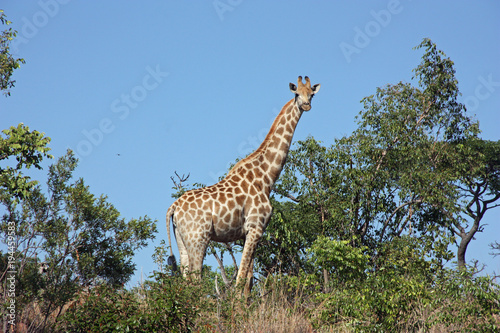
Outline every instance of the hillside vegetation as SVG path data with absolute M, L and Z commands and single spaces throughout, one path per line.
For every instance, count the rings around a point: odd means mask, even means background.
M 358 127 L 352 134 L 336 139 L 330 147 L 311 137 L 295 144 L 272 194 L 274 214 L 255 255 L 253 290 L 248 300 L 233 285 L 237 267 L 223 262 L 241 248 L 241 243 L 224 245 L 210 243 L 208 255 L 215 255 L 221 265 L 217 268 L 205 267 L 202 281 L 196 282 L 182 277 L 166 265 L 168 248 L 162 242 L 151 260 L 157 263 L 157 271 L 135 288 L 125 289 L 135 270 L 134 255 L 156 236 L 156 221 L 146 216 L 125 220 L 105 195 L 95 196 L 82 178 L 74 180 L 73 173 L 79 162 L 70 150 L 49 167 L 47 180 L 33 180 L 25 174 L 29 167 L 41 168 L 41 161 L 50 157 L 49 137 L 22 124 L 5 129 L 0 136 L 0 203 L 1 207 L 0 300 L 2 311 L 1 331 L 7 332 L 403 332 L 498 332 L 500 328 L 500 288 L 494 277 L 481 275 L 478 263 L 466 261 L 465 253 L 475 234 L 487 228 L 482 221 L 484 215 L 497 206 L 500 198 L 500 141 L 481 140 L 478 122 L 469 117 L 461 103 L 453 62 L 427 38 L 416 49 L 423 51 L 421 63 L 414 69 L 413 81 L 386 85 L 362 100 L 363 109 L 357 117 Z M 9 29 L 1 36 L 2 76 L 1 88 L 6 95 L 14 85 L 10 74 L 25 60 L 11 58 L 8 45 L 16 33 Z M 192 187 L 183 178 L 174 188 L 176 197 Z M 492 243 L 493 254 L 498 254 L 499 246 Z M 1 23 L 8 23 L 0 10 Z

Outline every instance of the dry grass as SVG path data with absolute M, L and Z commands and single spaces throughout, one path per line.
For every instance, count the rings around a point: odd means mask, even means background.
M 252 297 L 249 304 L 240 298 L 236 297 L 234 290 L 228 292 L 217 299 L 209 299 L 209 306 L 200 313 L 197 331 L 202 332 L 215 332 L 234 333 L 238 332 L 303 333 L 316 332 L 320 333 L 335 332 L 355 332 L 353 325 L 354 318 L 340 318 L 334 323 L 321 321 L 321 314 L 328 311 L 337 313 L 336 309 L 332 309 L 328 302 L 320 302 L 300 287 L 291 288 L 289 285 L 271 282 L 263 285 Z M 461 322 L 455 322 L 448 325 L 436 319 L 441 313 L 457 318 L 458 314 L 451 303 L 444 302 L 436 307 L 425 306 L 420 300 L 415 300 L 414 306 L 411 306 L 411 313 L 401 316 L 400 322 L 394 324 L 398 332 L 465 332 L 475 325 L 485 323 L 483 318 L 468 317 Z M 40 308 L 37 303 L 31 303 L 24 310 L 19 322 L 25 324 L 24 329 L 29 328 L 29 332 L 37 332 L 43 321 L 44 317 Z M 364 322 L 359 323 L 360 317 L 356 321 L 363 327 L 375 327 L 377 320 L 372 313 L 363 318 Z M 85 301 L 85 297 L 80 297 L 77 301 L 70 302 L 64 306 L 61 312 L 72 306 L 77 306 Z M 49 323 L 53 323 L 60 309 L 56 309 L 49 317 Z M 500 328 L 500 315 L 495 315 L 496 324 Z M 141 308 L 148 305 L 139 298 Z
M 269 294 L 263 297 L 254 307 L 249 310 L 249 313 L 245 321 L 241 323 L 239 332 L 265 332 L 282 333 L 289 332 L 298 333 L 313 332 L 313 328 L 309 320 L 306 315 L 304 304 L 300 304 L 301 299 L 299 298 L 290 302 L 284 290 L 280 289 Z
M 14 332 L 38 332 L 47 331 L 47 327 L 53 327 L 58 319 L 70 308 L 76 306 L 83 304 L 87 294 L 87 292 L 81 292 L 77 297 L 60 307 L 54 308 L 47 316 L 44 310 L 40 307 L 40 303 L 36 301 L 33 301 L 24 306 L 18 317 L 16 317 L 16 323 Z M 12 328 L 8 328 L 7 332 L 12 332 Z M 0 332 L 2 331 L 2 327 L 0 325 Z
M 334 329 L 327 327 L 320 329 L 314 329 L 311 319 L 311 314 L 317 311 L 316 304 L 306 297 L 300 287 L 290 290 L 285 286 L 272 282 L 271 285 L 265 282 L 266 288 L 260 291 L 258 296 L 254 295 L 249 304 L 242 301 L 235 301 L 234 295 L 226 295 L 221 297 L 218 302 L 219 310 L 215 316 L 208 314 L 204 318 L 204 322 L 217 322 L 217 327 L 212 330 L 213 332 L 236 333 L 242 332 L 257 333 L 265 332 L 274 333 L 346 332 L 350 330 Z M 220 309 L 222 304 L 228 302 L 232 304 L 225 311 Z
M 232 333 L 241 332 L 271 332 L 276 333 L 293 332 L 319 332 L 317 333 L 368 331 L 377 330 L 377 318 L 368 313 L 361 323 L 359 318 L 344 318 L 335 323 L 327 323 L 320 320 L 322 311 L 329 310 L 327 302 L 319 302 L 309 297 L 299 288 L 291 291 L 285 287 L 274 284 L 266 287 L 266 291 L 261 291 L 262 296 L 254 296 L 251 306 L 233 301 L 229 313 L 207 314 L 208 322 L 217 323 L 210 328 L 202 331 Z M 486 319 L 473 316 L 466 318 L 462 321 L 446 324 L 438 319 L 438 315 L 445 313 L 451 317 L 457 318 L 459 309 L 455 309 L 449 304 L 442 304 L 432 308 L 415 299 L 415 304 L 411 308 L 411 313 L 402 315 L 399 322 L 394 323 L 394 327 L 398 327 L 397 332 L 424 332 L 428 333 L 467 332 L 486 323 Z M 494 316 L 497 327 L 500 327 L 500 314 Z M 357 330 L 353 325 L 354 321 L 361 325 Z M 219 302 L 229 302 L 225 299 Z

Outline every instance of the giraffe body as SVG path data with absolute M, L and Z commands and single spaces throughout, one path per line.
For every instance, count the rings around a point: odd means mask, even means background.
M 320 87 L 319 83 L 311 87 L 309 79 L 306 75 L 306 84 L 302 84 L 302 76 L 298 80 L 298 87 L 290 82 L 290 89 L 296 96 L 284 106 L 274 121 L 268 134 L 258 149 L 244 159 L 240 160 L 228 173 L 226 177 L 214 185 L 186 192 L 171 205 L 167 212 L 167 230 L 170 244 L 170 221 L 171 217 L 180 254 L 181 265 L 184 275 L 188 272 L 200 272 L 208 243 L 212 240 L 225 243 L 243 239 L 245 243 L 236 283 L 237 285 L 252 274 L 253 255 L 257 245 L 264 232 L 272 214 L 272 207 L 269 200 L 270 192 L 282 169 L 291 144 L 294 131 L 303 111 L 309 111 L 311 99 Z M 245 294 L 249 294 L 249 284 L 246 285 Z

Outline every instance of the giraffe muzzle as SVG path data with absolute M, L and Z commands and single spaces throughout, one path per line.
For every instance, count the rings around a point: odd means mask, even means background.
M 299 107 L 304 111 L 310 111 L 311 107 L 311 104 L 309 103 L 304 103 Z

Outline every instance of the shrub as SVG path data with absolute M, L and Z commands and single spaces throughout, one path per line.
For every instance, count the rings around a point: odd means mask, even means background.
M 63 317 L 62 324 L 59 329 L 63 331 L 80 332 L 192 332 L 200 322 L 200 312 L 207 309 L 203 307 L 206 303 L 201 285 L 193 284 L 177 276 L 168 276 L 156 272 L 154 281 L 147 282 L 140 293 L 123 290 L 116 290 L 109 286 L 103 285 L 92 289 L 87 296 L 82 295 L 68 310 Z
M 144 321 L 138 314 L 140 311 L 140 305 L 138 301 L 132 293 L 123 290 L 117 291 L 106 285 L 102 285 L 92 289 L 87 295 L 81 295 L 69 308 L 62 319 L 60 329 L 64 331 L 75 332 L 115 332 L 119 331 L 124 332 L 131 331 L 140 332 L 144 325 Z

